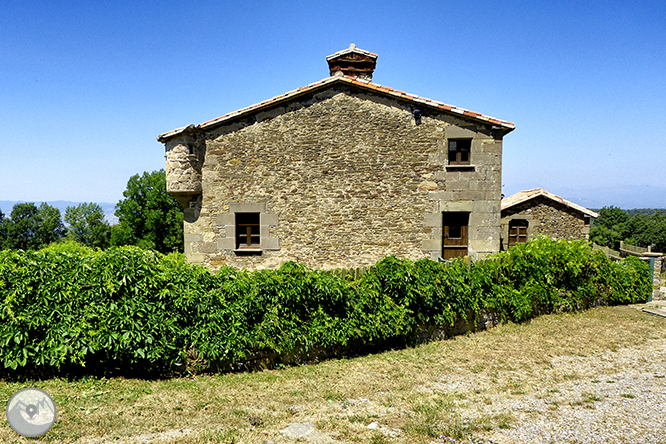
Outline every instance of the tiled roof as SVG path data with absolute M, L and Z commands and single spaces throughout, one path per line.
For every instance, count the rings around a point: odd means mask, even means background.
M 599 217 L 599 214 L 586 208 L 571 202 L 547 191 L 542 188 L 538 188 L 534 189 L 521 191 L 511 196 L 504 198 L 501 202 L 501 211 L 522 203 L 539 196 L 543 196 L 557 202 L 565 205 L 571 208 L 581 212 L 588 216 L 595 218 Z
M 158 136 L 157 140 L 163 142 L 182 134 L 199 130 L 205 130 L 239 117 L 256 111 L 262 108 L 279 104 L 290 100 L 294 98 L 336 83 L 341 83 L 354 85 L 363 89 L 415 103 L 465 117 L 483 123 L 495 125 L 504 129 L 507 133 L 516 128 L 514 123 L 502 120 L 430 99 L 411 94 L 374 83 L 370 81 L 343 76 L 333 76 L 261 102 L 208 121 L 198 125 L 191 125 L 166 132 Z M 335 56 L 338 52 L 329 57 Z

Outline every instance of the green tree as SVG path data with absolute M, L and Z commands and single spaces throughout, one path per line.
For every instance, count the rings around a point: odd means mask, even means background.
M 612 206 L 602 208 L 599 212 L 600 216 L 595 220 L 590 232 L 590 240 L 596 244 L 609 247 L 615 249 L 619 249 L 620 241 L 625 240 L 626 228 L 625 224 L 630 220 L 630 216 L 623 210 L 617 207 Z
M 5 239 L 4 248 L 30 250 L 36 250 L 60 239 L 66 235 L 67 231 L 62 221 L 61 215 L 58 209 L 43 202 L 38 208 L 34 203 L 20 203 L 13 206 L 10 219 L 6 219 L 3 223 Z
M 607 228 L 612 229 L 619 225 L 627 222 L 630 218 L 629 214 L 625 211 L 617 207 L 611 206 L 602 208 L 599 212 L 599 217 L 594 222 L 594 226 L 603 226 Z
M 183 252 L 183 210 L 179 203 L 166 192 L 166 177 L 164 169 L 150 173 L 145 172 L 141 175 L 134 175 L 129 179 L 126 190 L 123 194 L 125 198 L 116 205 L 116 215 L 119 219 L 119 223 L 111 228 L 111 245 L 137 245 L 143 248 L 153 249 L 165 253 L 176 251 Z
M 78 242 L 91 247 L 105 248 L 109 245 L 111 228 L 108 222 L 104 218 L 104 213 L 102 209 L 98 204 L 92 203 L 83 203 L 73 207 L 67 207 L 65 213 L 65 221 L 69 226 L 69 230 L 68 237 Z
M 5 217 L 4 213 L 0 210 L 0 250 L 4 249 L 5 248 L 6 238 L 6 232 Z
M 642 214 L 638 214 L 625 223 L 627 236 L 625 240 L 631 244 L 643 247 L 653 246 L 653 251 L 663 252 L 666 251 L 666 215 L 656 214 L 649 217 Z
M 619 244 L 623 239 L 620 233 L 610 228 L 608 228 L 602 225 L 599 226 L 595 225 L 590 230 L 590 240 L 594 243 L 614 249 L 619 249 Z
M 599 211 L 600 217 L 595 220 L 590 232 L 590 240 L 598 244 L 618 249 L 621 240 L 629 244 L 644 247 L 652 246 L 653 251 L 666 251 L 666 214 L 664 210 L 646 209 L 640 209 L 625 211 L 613 206 L 605 207 Z

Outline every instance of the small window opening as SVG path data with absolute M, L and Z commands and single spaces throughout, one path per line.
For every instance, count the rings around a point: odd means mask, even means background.
M 448 156 L 449 164 L 454 165 L 470 165 L 471 139 L 454 139 L 448 141 Z
M 236 249 L 260 249 L 260 213 L 235 213 L 236 221 Z
M 527 220 L 521 219 L 514 219 L 509 222 L 509 247 L 521 243 L 526 243 L 528 239 L 528 234 L 527 232 L 529 224 Z

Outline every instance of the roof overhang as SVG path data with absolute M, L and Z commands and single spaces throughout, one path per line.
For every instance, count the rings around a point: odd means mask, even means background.
M 501 202 L 501 211 L 508 209 L 538 197 L 542 196 L 580 212 L 592 218 L 596 218 L 600 215 L 593 211 L 569 201 L 565 199 L 547 191 L 542 188 L 538 188 L 534 189 L 521 191 L 513 195 L 503 199 Z
M 278 106 L 299 97 L 331 86 L 335 84 L 344 84 L 356 86 L 361 89 L 398 99 L 441 111 L 490 126 L 504 134 L 511 132 L 516 128 L 514 123 L 499 119 L 423 97 L 380 85 L 370 81 L 344 76 L 333 76 L 272 98 L 251 106 L 226 114 L 222 116 L 197 125 L 193 124 L 166 132 L 158 136 L 157 141 L 164 143 L 176 137 L 192 133 L 209 130 L 215 127 L 235 120 L 269 107 Z

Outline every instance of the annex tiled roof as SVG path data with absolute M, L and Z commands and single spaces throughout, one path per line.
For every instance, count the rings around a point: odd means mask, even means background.
M 558 202 L 583 213 L 588 216 L 595 218 L 599 217 L 599 214 L 593 211 L 564 199 L 541 188 L 521 191 L 515 194 L 505 198 L 501 202 L 501 210 L 504 210 L 540 196 L 543 196 L 552 200 Z
M 294 98 L 331 85 L 337 83 L 349 84 L 377 93 L 422 105 L 465 117 L 480 122 L 497 126 L 506 131 L 507 133 L 516 128 L 514 123 L 488 116 L 462 108 L 450 105 L 434 100 L 422 97 L 377 84 L 370 81 L 343 76 L 333 76 L 261 102 L 197 125 L 191 125 L 166 132 L 158 136 L 157 141 L 165 142 L 172 138 L 185 133 L 209 129 L 218 125 L 242 116 L 255 112 L 260 109 L 286 102 Z M 337 53 L 329 57 L 335 56 Z

